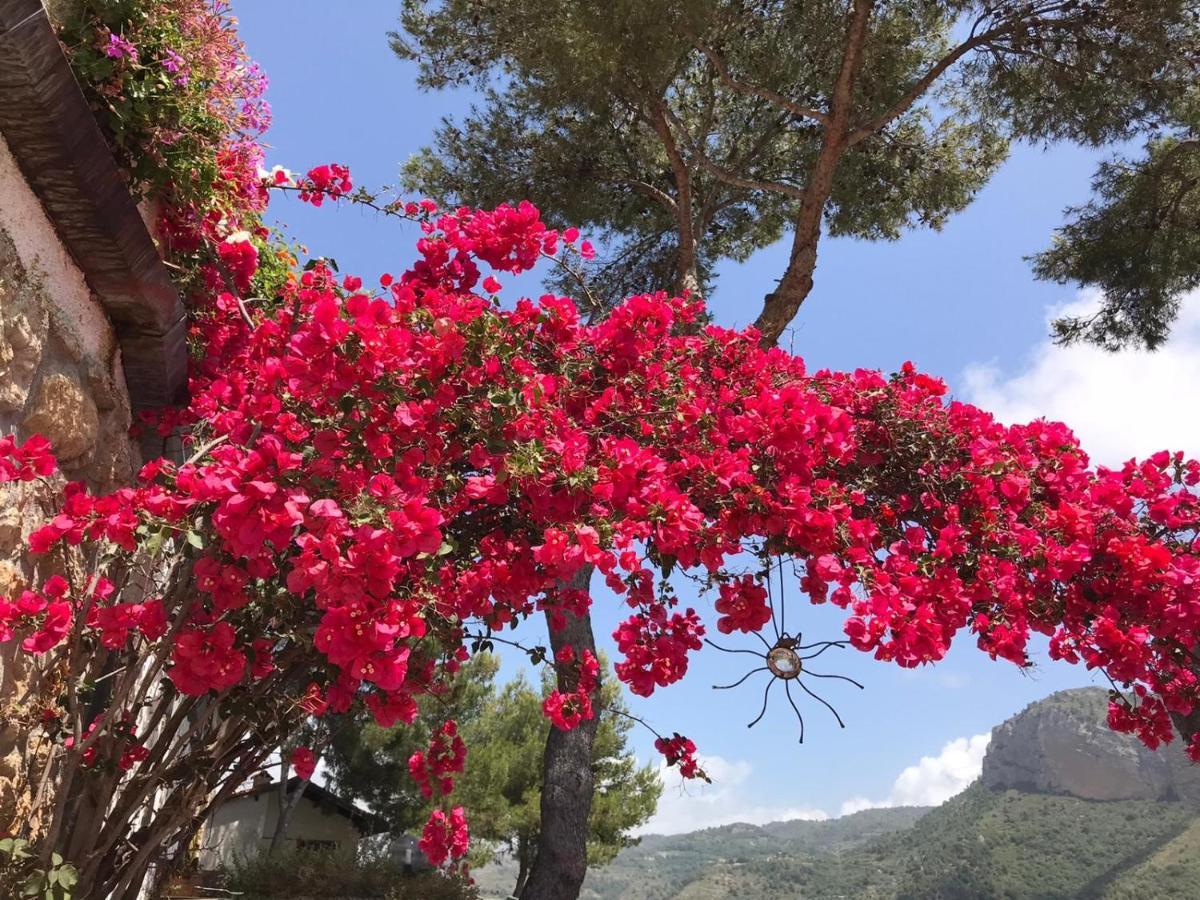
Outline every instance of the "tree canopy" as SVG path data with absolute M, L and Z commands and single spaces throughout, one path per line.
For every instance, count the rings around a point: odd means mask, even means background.
M 1162 151 L 1196 129 L 1195 105 L 1186 102 L 1200 44 L 1194 0 L 1056 0 L 988 3 L 923 0 L 792 3 L 775 0 L 622 0 L 611 4 L 477 2 L 473 0 L 407 0 L 392 45 L 401 56 L 417 61 L 426 88 L 470 82 L 484 89 L 481 101 L 462 122 L 444 121 L 433 145 L 405 165 L 405 186 L 446 201 L 485 205 L 530 198 L 553 223 L 603 229 L 609 250 L 594 273 L 600 294 L 612 300 L 652 288 L 711 290 L 716 263 L 740 259 L 791 232 L 791 260 L 756 321 L 768 342 L 776 341 L 810 291 L 821 233 L 874 240 L 898 238 L 910 226 L 940 227 L 987 183 L 1015 139 L 1109 145 L 1147 134 Z M 1097 175 L 1097 201 L 1076 213 L 1036 270 L 1043 276 L 1098 285 L 1106 292 L 1105 312 L 1085 328 L 1063 326 L 1059 335 L 1114 343 L 1161 341 L 1180 292 L 1195 281 L 1196 261 L 1186 226 L 1195 203 L 1191 186 L 1182 201 L 1154 186 L 1183 168 L 1182 160 L 1160 168 L 1150 158 L 1148 178 L 1119 178 L 1110 165 Z M 1133 215 L 1147 231 L 1132 240 L 1117 237 Z M 1144 277 L 1167 259 L 1168 275 Z
M 1194 129 L 1185 135 L 1150 140 L 1141 159 L 1118 158 L 1103 164 L 1094 178 L 1095 199 L 1071 212 L 1072 220 L 1059 232 L 1052 247 L 1035 258 L 1035 270 L 1040 277 L 1098 287 L 1105 300 L 1091 315 L 1063 318 L 1055 323 L 1056 336 L 1065 343 L 1082 339 L 1111 349 L 1140 344 L 1153 349 L 1167 338 L 1183 294 L 1200 286 L 1200 131 Z

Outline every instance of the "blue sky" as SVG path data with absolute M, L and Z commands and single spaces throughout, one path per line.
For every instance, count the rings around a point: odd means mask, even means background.
M 1179 433 L 1168 405 L 1146 399 L 1166 396 L 1171 385 L 1199 377 L 1200 319 L 1185 305 L 1185 329 L 1155 358 L 1055 348 L 1046 343 L 1046 309 L 1079 301 L 1074 289 L 1035 282 L 1023 257 L 1044 247 L 1067 206 L 1085 201 L 1096 155 L 1075 148 L 1022 146 L 965 213 L 953 218 L 942 232 L 914 231 L 893 244 L 826 239 L 821 248 L 815 288 L 783 343 L 818 367 L 894 369 L 906 359 L 948 379 L 957 397 L 982 401 L 1011 421 L 1046 414 L 1074 425 L 1090 451 L 1109 463 L 1163 446 L 1200 451 L 1200 435 Z M 712 691 L 708 685 L 736 681 L 749 657 L 702 652 L 685 682 L 632 706 L 662 730 L 684 732 L 697 741 L 719 783 L 684 793 L 670 776 L 655 828 L 678 831 L 737 819 L 755 821 L 839 812 L 869 804 L 940 799 L 977 773 L 984 733 L 1025 705 L 1060 688 L 1104 683 L 1081 668 L 1048 663 L 1031 674 L 988 660 L 967 641 L 936 666 L 905 672 L 850 650 L 825 655 L 826 671 L 850 675 L 867 685 L 863 692 L 837 681 L 825 692 L 847 722 L 845 730 L 812 701 L 802 706 L 809 729 L 804 746 L 798 745 L 795 719 L 779 695 L 753 731 L 744 726 L 758 713 L 763 683 L 754 679 L 735 691 Z M 396 183 L 399 164 L 428 141 L 441 117 L 462 112 L 471 96 L 417 92 L 414 68 L 393 57 L 385 33 L 395 25 L 399 4 L 391 0 L 339 4 L 336 11 L 314 0 L 235 2 L 244 40 L 270 77 L 274 119 L 267 162 L 300 170 L 330 160 L 349 164 L 356 184 L 373 187 Z M 410 258 L 416 229 L 353 208 L 313 210 L 281 197 L 270 214 L 317 254 L 336 257 L 343 271 L 372 276 L 401 269 Z M 740 265 L 724 265 L 711 306 L 722 324 L 747 324 L 784 266 L 786 246 L 777 244 Z M 804 606 L 793 598 L 788 615 L 812 638 L 840 637 L 839 610 Z M 609 597 L 596 598 L 596 628 L 604 643 L 623 612 Z M 633 737 L 640 756 L 651 759 L 652 736 L 639 729 Z M 711 599 L 696 598 L 697 609 L 711 613 Z

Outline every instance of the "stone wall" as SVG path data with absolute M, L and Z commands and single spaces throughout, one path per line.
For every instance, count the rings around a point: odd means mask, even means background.
M 93 490 L 104 491 L 130 481 L 141 460 L 129 433 L 131 413 L 118 344 L 112 326 L 21 173 L 4 139 L 0 136 L 0 435 L 15 434 L 21 441 L 38 432 L 50 440 L 66 479 L 86 481 Z M 23 746 L 30 733 L 26 719 L 37 714 L 35 698 L 24 696 L 32 674 L 29 659 L 13 643 L 0 647 L 0 830 L 29 813 L 29 785 L 37 783 L 37 769 L 44 760 L 43 748 Z M 32 560 L 25 551 L 28 534 L 52 514 L 63 478 L 0 486 L 0 597 L 12 597 L 64 567 L 65 559 Z
M 129 480 L 138 464 L 137 452 L 129 437 L 130 408 L 116 336 L 104 311 L 90 291 L 81 272 L 62 245 L 35 195 L 25 182 L 5 142 L 0 137 L 0 433 L 25 437 L 38 432 L 49 438 L 67 478 L 85 480 L 95 489 L 105 490 Z

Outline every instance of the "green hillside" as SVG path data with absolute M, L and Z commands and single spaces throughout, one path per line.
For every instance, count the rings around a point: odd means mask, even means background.
M 1182 900 L 1194 900 L 1200 893 L 1200 818 L 1193 820 L 1186 829 L 1158 849 L 1143 862 L 1123 872 L 1103 894 L 1104 900 L 1141 900 L 1145 898 L 1178 898 Z
M 769 871 L 777 866 L 793 864 L 796 859 L 823 858 L 834 853 L 846 852 L 899 829 L 908 828 L 926 812 L 926 808 L 903 808 L 866 811 L 831 821 L 791 821 L 759 826 L 739 824 L 673 836 L 647 836 L 640 845 L 623 852 L 612 865 L 589 872 L 580 900 L 658 900 L 662 898 L 702 898 L 732 896 L 760 896 L 756 893 L 725 893 L 723 873 L 731 873 L 735 880 L 750 871 Z
M 1188 803 L 1152 801 L 1090 801 L 1064 796 L 989 790 L 978 783 L 939 808 L 872 810 L 832 821 L 778 823 L 764 827 L 737 825 L 670 837 L 652 836 L 620 855 L 613 864 L 590 873 L 582 896 L 588 900 L 684 900 L 832 898 L 918 900 L 1101 898 L 1105 900 L 1150 900 L 1200 897 L 1200 810 Z
M 1070 797 L 1021 793 L 1014 791 L 992 792 L 977 784 L 924 818 L 910 831 L 870 850 L 887 857 L 898 876 L 893 884 L 884 883 L 885 895 L 903 898 L 1063 898 L 1102 897 L 1121 876 L 1153 856 L 1196 821 L 1197 810 L 1188 804 L 1150 801 L 1088 801 Z M 1136 896 L 1144 898 L 1172 895 L 1151 893 L 1140 882 Z M 832 896 L 815 884 L 811 896 Z
M 638 845 L 623 851 L 613 863 L 589 872 L 580 900 L 655 900 L 659 898 L 737 896 L 711 892 L 711 880 L 725 870 L 742 871 L 746 866 L 757 863 L 770 867 L 773 863 L 846 851 L 913 824 L 928 811 L 926 807 L 867 810 L 851 816 L 820 822 L 797 820 L 760 825 L 736 824 L 674 836 L 649 835 Z M 506 898 L 516 878 L 515 865 L 490 865 L 473 873 L 484 897 Z
M 739 824 L 674 836 L 649 836 L 608 865 L 588 872 L 582 900 L 794 900 L 798 898 L 861 900 L 1062 900 L 1200 900 L 1200 768 L 1190 764 L 1177 746 L 1150 751 L 1130 736 L 1114 734 L 1106 725 L 1107 695 L 1100 689 L 1063 691 L 1028 707 L 994 729 L 980 780 L 938 808 L 872 809 L 834 820 L 781 822 L 762 826 Z M 478 873 L 485 897 L 506 897 L 516 873 L 494 866 Z

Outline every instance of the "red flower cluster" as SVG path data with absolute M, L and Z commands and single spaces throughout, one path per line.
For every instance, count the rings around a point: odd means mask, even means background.
M 556 664 L 560 685 L 574 685 L 571 689 L 564 691 L 557 689 L 550 692 L 543 702 L 543 712 L 555 726 L 564 731 L 572 730 L 583 721 L 593 719 L 592 695 L 598 684 L 600 663 L 591 651 L 584 649 L 577 660 L 573 646 L 562 646 L 556 655 Z
M 448 817 L 442 809 L 434 810 L 424 829 L 418 845 L 433 865 L 441 867 L 449 858 L 457 859 L 465 856 L 469 846 L 469 833 L 464 809 L 460 806 L 452 809 Z
M 294 748 L 290 757 L 291 766 L 299 777 L 304 780 L 311 780 L 316 767 L 317 758 L 312 749 L 304 746 Z
M 337 199 L 349 193 L 354 188 L 347 166 L 336 164 L 328 164 L 315 167 L 309 170 L 304 178 L 297 181 L 300 199 L 317 207 L 321 206 L 326 198 Z M 276 178 L 276 184 L 282 183 Z
M 464 770 L 467 749 L 457 730 L 457 723 L 450 719 L 432 736 L 427 751 L 414 752 L 408 762 L 410 774 L 417 783 L 426 799 L 433 797 L 435 785 L 440 795 L 447 795 L 453 791 L 454 782 L 451 776 Z
M 121 603 L 105 604 L 98 602 L 92 604 L 88 613 L 87 626 L 99 634 L 101 644 L 111 650 L 119 650 L 125 647 L 133 633 L 139 633 L 149 642 L 156 641 L 166 633 L 168 626 L 165 610 L 160 600 L 154 599 L 138 603 Z M 106 599 L 106 595 L 111 595 L 113 588 L 110 584 L 103 596 L 98 587 L 93 594 L 99 599 Z
M 12 435 L 0 436 L 0 483 L 15 481 L 31 481 L 35 478 L 49 476 L 56 470 L 57 466 L 49 441 L 41 435 L 34 435 L 19 446 Z
M 655 742 L 655 749 L 665 757 L 665 761 L 668 766 L 678 766 L 681 776 L 688 779 L 697 778 L 706 781 L 710 780 L 696 759 L 696 747 L 694 742 L 678 733 L 674 733 L 670 738 L 658 737 Z
M 202 695 L 212 691 L 221 692 L 240 683 L 246 668 L 246 655 L 235 647 L 237 635 L 233 626 L 227 621 L 218 621 L 210 625 L 197 625 L 182 631 L 175 644 L 170 676 L 175 685 L 183 694 Z
M 74 617 L 74 605 L 67 596 L 69 586 L 66 580 L 56 575 L 46 581 L 41 592 L 25 590 L 14 602 L 0 597 L 0 641 L 9 641 L 18 633 L 26 634 L 20 645 L 25 652 L 33 654 L 44 654 L 60 644 L 70 632 Z
M 258 253 L 247 232 L 239 232 L 229 236 L 219 244 L 217 248 L 220 260 L 232 277 L 233 285 L 240 294 L 245 295 L 250 291 L 251 281 L 258 267 Z
M 719 590 L 720 598 L 715 605 L 715 610 L 722 615 L 717 622 L 717 628 L 724 634 L 728 634 L 735 630 L 748 633 L 761 631 L 771 619 L 772 614 L 767 602 L 767 590 L 751 576 L 744 576 L 732 581 L 721 584 Z
M 613 637 L 625 659 L 614 666 L 619 679 L 628 684 L 632 692 L 641 696 L 650 696 L 655 688 L 670 685 L 685 676 L 688 666 L 688 653 L 700 649 L 705 631 L 697 613 L 689 607 L 684 613 L 673 612 L 669 614 L 662 603 L 651 603 L 648 609 L 629 618 L 614 632 Z

